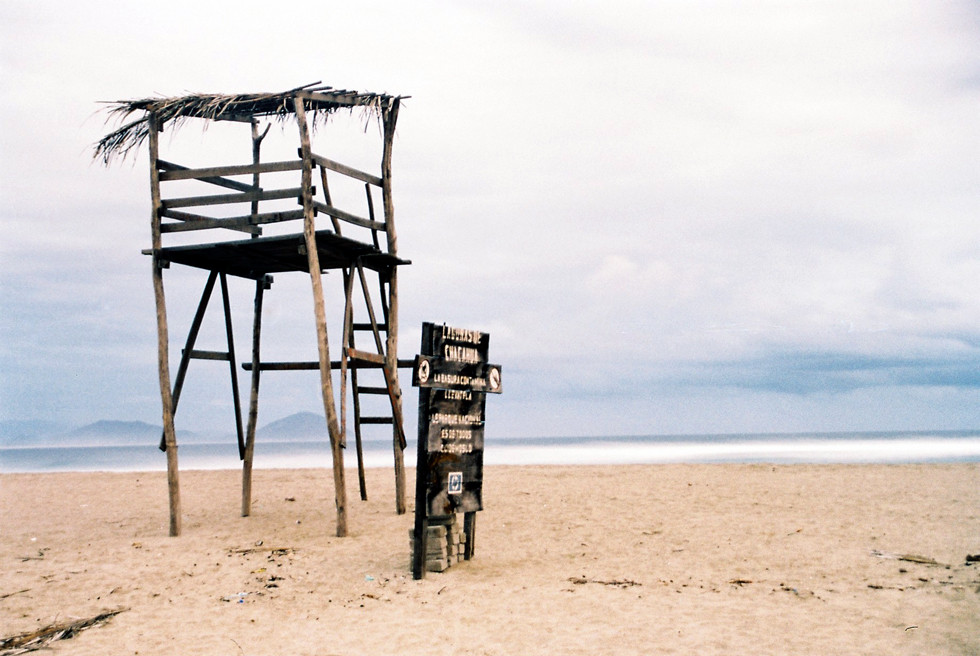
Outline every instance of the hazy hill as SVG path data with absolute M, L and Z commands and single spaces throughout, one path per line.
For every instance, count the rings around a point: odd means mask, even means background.
M 40 446 L 88 446 L 92 445 L 125 446 L 156 444 L 162 433 L 162 427 L 139 421 L 124 421 L 102 420 L 74 429 L 57 423 L 40 421 L 8 421 L 0 422 L 0 446 L 13 447 Z M 203 436 L 193 431 L 178 430 L 178 442 L 184 441 L 197 442 L 202 441 Z
M 71 429 L 69 425 L 44 420 L 9 420 L 0 422 L 0 446 L 18 446 L 42 443 L 49 441 L 52 437 L 60 435 Z
M 90 446 L 95 445 L 118 446 L 153 445 L 158 443 L 163 427 L 140 421 L 102 420 L 76 428 L 48 421 L 38 420 L 34 421 L 0 421 L 0 447 L 56 446 Z M 311 412 L 299 412 L 259 427 L 257 431 L 257 441 L 317 441 L 329 439 L 325 419 L 322 415 Z M 177 433 L 177 443 L 233 442 L 235 438 L 234 427 L 222 433 L 182 430 L 178 420 Z
M 316 441 L 329 439 L 325 416 L 311 412 L 300 412 L 288 416 L 258 428 L 256 439 L 262 441 Z

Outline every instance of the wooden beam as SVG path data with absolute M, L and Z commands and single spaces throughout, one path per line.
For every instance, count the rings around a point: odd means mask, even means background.
M 386 230 L 386 225 L 383 223 L 362 218 L 321 202 L 315 201 L 313 204 L 317 211 L 346 222 L 369 229 L 382 231 Z
M 324 198 L 324 203 L 328 206 L 332 206 L 332 202 L 330 194 L 326 172 L 326 168 L 320 165 L 319 169 L 322 189 L 322 193 Z M 341 225 L 336 217 L 331 217 L 331 222 L 337 235 L 342 235 Z M 341 396 L 343 399 L 343 394 Z
M 319 369 L 319 361 L 281 362 L 260 362 L 258 366 L 261 371 L 309 371 Z M 347 365 L 349 369 L 375 369 L 382 368 L 382 364 L 375 362 L 352 360 Z M 397 366 L 401 369 L 411 369 L 414 365 L 414 360 L 408 359 L 400 359 Z M 248 371 L 252 371 L 253 367 L 252 363 L 244 362 L 241 365 L 244 370 Z M 341 361 L 331 361 L 331 367 L 336 368 L 341 366 Z
M 217 279 L 217 272 L 211 271 L 205 286 L 198 306 L 188 332 L 184 347 L 181 352 L 181 357 L 173 387 L 171 404 L 173 416 L 176 414 L 187 370 L 194 351 L 194 347 Z M 161 435 L 160 448 L 163 452 L 167 450 L 166 435 L 164 431 Z
M 296 100 L 301 102 L 300 98 L 307 98 L 316 103 L 322 103 L 342 107 L 367 106 L 374 104 L 380 97 L 375 94 L 362 94 L 355 91 L 347 92 L 341 91 L 324 93 L 320 93 L 313 91 L 302 91 L 297 93 Z
M 374 417 L 366 416 L 362 416 L 360 419 L 361 423 L 364 424 L 387 425 L 394 424 L 394 418 L 385 416 Z
M 382 178 L 359 170 L 319 155 L 313 154 L 313 161 L 320 166 L 353 178 L 363 182 L 375 185 L 380 187 L 382 184 Z
M 276 212 L 258 213 L 254 215 L 247 215 L 223 218 L 208 217 L 167 210 L 162 213 L 167 218 L 173 218 L 184 221 L 192 221 L 186 217 L 196 216 L 192 223 L 174 224 L 176 223 L 164 224 L 160 227 L 164 233 L 189 231 L 216 228 L 224 228 L 238 230 L 255 234 L 261 234 L 261 228 L 255 226 L 304 219 L 304 210 L 291 210 Z
M 203 350 L 192 350 L 188 357 L 194 359 L 224 361 L 231 361 L 231 355 L 227 352 L 222 352 Z
M 313 296 L 319 356 L 319 368 L 321 380 L 321 393 L 330 437 L 334 476 L 337 517 L 336 536 L 341 537 L 347 536 L 347 515 L 342 440 L 336 414 L 331 371 L 325 309 L 318 252 L 316 241 L 312 177 L 312 159 L 308 124 L 302 94 L 294 98 L 294 108 L 299 129 L 303 162 L 301 196 L 304 212 L 304 232 Z
M 171 223 L 161 224 L 161 233 L 179 232 L 215 228 L 225 228 L 251 234 L 260 235 L 262 231 L 260 227 L 249 225 L 227 222 L 227 219 L 221 219 L 174 210 L 161 210 L 161 217 L 174 219 L 184 223 Z
M 236 431 L 240 460 L 244 460 L 245 444 L 245 439 L 243 430 L 240 397 L 237 374 L 235 364 L 236 360 L 234 344 L 232 318 L 226 273 L 219 273 L 219 279 L 221 284 L 222 300 L 225 320 L 227 351 L 232 387 L 233 405 L 236 423 Z
M 262 309 L 265 281 L 257 281 L 255 293 L 253 323 L 250 399 L 243 466 L 241 513 L 243 517 L 250 516 L 252 471 L 252 467 L 256 429 L 257 425 L 258 399 L 261 372 L 260 361 L 260 342 Z
M 377 219 L 375 219 L 374 205 L 371 191 L 371 187 L 368 183 L 364 185 L 366 196 L 367 206 L 368 208 L 369 220 L 373 222 Z M 380 245 L 378 237 L 378 231 L 372 230 L 371 236 L 375 247 L 380 250 Z
M 160 179 L 164 181 L 192 179 L 198 179 L 210 182 L 207 178 L 213 178 L 227 176 L 289 171 L 302 169 L 302 160 L 290 160 L 284 161 L 245 165 L 232 165 L 194 169 L 171 163 L 160 161 L 160 165 L 163 170 L 160 175 Z M 256 190 L 257 185 L 250 185 L 230 180 L 228 181 L 246 188 L 241 191 Z
M 369 352 L 351 348 L 348 351 L 349 357 L 353 360 L 358 361 L 364 361 L 374 363 L 379 365 L 383 365 L 386 363 L 386 359 L 384 355 Z
M 162 200 L 160 205 L 167 210 L 181 207 L 204 206 L 260 201 L 299 198 L 302 194 L 302 188 L 287 188 L 267 191 L 256 191 L 233 194 L 223 194 L 185 197 Z
M 352 292 L 353 280 L 353 272 L 348 268 L 342 269 L 345 292 L 345 299 L 343 321 L 343 330 L 341 342 L 344 355 L 340 363 L 340 372 L 341 388 L 340 393 L 341 405 L 340 409 L 341 433 L 346 439 L 347 431 L 347 411 L 346 400 L 349 357 L 346 356 L 348 349 L 353 346 L 351 325 L 353 321 Z M 358 454 L 358 465 L 360 470 L 361 462 Z
M 161 181 L 176 179 L 195 179 L 215 185 L 240 191 L 260 191 L 261 189 L 256 186 L 225 178 L 215 174 L 209 174 L 205 173 L 206 169 L 191 170 L 187 167 L 173 163 L 163 161 L 159 161 L 158 164 L 162 170 L 160 176 Z M 187 172 L 189 171 L 193 174 L 171 179 L 170 174 Z
M 159 385 L 161 393 L 163 426 L 167 460 L 167 475 L 170 513 L 169 534 L 173 537 L 179 536 L 181 531 L 181 509 L 179 487 L 177 448 L 174 424 L 172 395 L 169 368 L 169 353 L 166 305 L 161 265 L 156 254 L 162 247 L 160 224 L 160 212 L 161 208 L 158 161 L 159 151 L 159 126 L 156 114 L 151 112 L 148 117 L 151 199 L 151 224 L 153 256 L 152 264 L 154 293 L 157 319 Z
M 395 230 L 391 175 L 393 142 L 400 102 L 395 97 L 383 114 L 384 141 L 381 168 L 384 220 L 389 254 L 397 257 L 397 234 Z M 398 333 L 399 325 L 398 267 L 393 267 L 390 273 L 388 283 L 388 324 L 386 353 L 389 360 L 387 370 L 394 379 L 385 381 L 392 390 L 393 415 L 401 421 L 401 393 L 397 376 Z M 406 491 L 404 457 L 405 437 L 403 426 L 396 426 L 393 432 L 393 447 L 396 493 L 396 512 L 403 515 L 406 511 Z
M 261 373 L 259 365 L 262 308 L 264 291 L 271 278 L 256 281 L 253 311 L 252 358 L 251 362 L 253 366 L 251 374 L 250 394 L 244 453 L 243 457 L 241 511 L 243 517 L 250 516 L 252 472 L 255 436 L 258 417 L 258 397 Z M 272 124 L 266 124 L 266 129 L 259 135 L 258 121 L 251 119 L 252 165 L 257 169 L 261 159 L 261 144 Z M 252 201 L 250 220 L 258 216 L 258 201 Z M 259 170 L 252 173 L 252 185 L 259 188 L 260 182 Z

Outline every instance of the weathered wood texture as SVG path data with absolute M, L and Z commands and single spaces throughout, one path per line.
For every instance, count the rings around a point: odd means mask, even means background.
M 169 535 L 173 537 L 179 536 L 181 532 L 181 512 L 176 438 L 175 434 L 169 364 L 169 344 L 165 296 L 164 289 L 162 267 L 158 254 L 162 244 L 162 238 L 160 228 L 160 212 L 161 206 L 158 168 L 156 164 L 159 155 L 158 124 L 155 116 L 151 114 L 148 118 L 151 198 L 151 225 L 153 254 L 152 269 L 158 333 L 158 367 L 162 406 L 162 416 L 167 460 L 169 507 L 170 518 L 169 525 Z
M 260 350 L 263 299 L 266 286 L 271 284 L 270 279 L 256 280 L 253 307 L 253 320 L 251 362 L 250 390 L 248 414 L 242 468 L 241 516 L 246 517 L 250 515 L 251 505 L 252 470 L 255 438 L 258 418 L 258 399 L 261 375 L 259 364 L 261 360 Z M 252 186 L 259 189 L 260 179 L 261 145 L 271 126 L 269 123 L 260 135 L 257 120 L 253 118 L 250 123 L 252 148 L 252 165 L 256 169 L 252 174 Z M 252 218 L 258 214 L 259 206 L 258 201 L 252 201 L 250 208 Z
M 401 413 L 401 392 L 398 386 L 397 376 L 398 330 L 399 304 L 397 267 L 392 267 L 388 279 L 388 317 L 387 345 L 388 363 L 387 372 L 389 377 L 388 384 L 392 394 L 392 403 L 398 423 L 393 430 L 393 447 L 396 493 L 396 512 L 403 515 L 406 511 L 406 490 L 404 460 L 404 451 L 406 443 Z M 397 236 L 394 220 L 394 207 L 392 193 L 392 151 L 400 101 L 396 98 L 383 113 L 384 135 L 384 142 L 381 169 L 382 173 L 382 190 L 387 243 L 389 256 L 397 257 Z
M 181 533 L 180 501 L 174 417 L 190 359 L 229 362 L 239 453 L 243 463 L 241 515 L 250 515 L 252 472 L 261 375 L 262 371 L 319 369 L 322 398 L 333 461 L 338 537 L 348 534 L 343 454 L 347 429 L 345 397 L 350 388 L 355 407 L 359 478 L 365 499 L 360 424 L 392 425 L 395 455 L 396 511 L 405 513 L 404 451 L 405 439 L 397 370 L 413 363 L 397 358 L 398 304 L 397 268 L 409 262 L 398 257 L 391 187 L 391 156 L 400 97 L 308 85 L 279 94 L 194 95 L 177 98 L 153 98 L 115 103 L 110 112 L 124 119 L 142 112 L 143 119 L 130 120 L 98 142 L 95 154 L 106 162 L 148 142 L 150 153 L 152 247 L 144 252 L 152 256 L 158 332 L 158 360 L 163 421 L 161 445 L 167 452 L 171 536 Z M 260 352 L 263 297 L 272 282 L 271 273 L 301 272 L 310 276 L 318 349 L 317 362 L 262 363 Z M 252 142 L 252 163 L 192 167 L 161 159 L 159 135 L 165 123 L 170 131 L 192 118 L 250 123 Z M 362 108 L 382 121 L 384 138 L 380 175 L 360 170 L 312 152 L 310 127 L 338 109 Z M 209 271 L 209 278 L 183 348 L 175 386 L 170 381 L 167 312 L 162 273 L 172 262 Z M 228 275 L 255 280 L 251 362 L 241 364 L 251 375 L 247 421 L 243 422 L 238 386 Z M 298 160 L 261 162 L 261 145 L 270 127 L 260 133 L 257 117 L 291 117 L 297 120 L 300 144 Z M 340 269 L 345 275 L 343 358 L 331 361 L 322 272 Z M 220 280 L 228 351 L 195 349 L 204 313 Z M 163 246 L 163 235 L 225 228 L 249 235 L 249 239 L 194 243 L 188 234 L 177 245 Z M 343 208 L 332 200 L 327 173 L 364 186 L 364 195 L 359 208 L 356 194 L 343 194 Z M 362 415 L 358 395 L 386 396 L 392 412 Z M 354 323 L 352 285 L 361 284 L 368 322 Z M 301 233 L 263 236 L 263 226 L 302 220 Z M 381 369 L 384 385 L 356 377 L 359 370 Z M 374 348 L 358 347 L 353 339 L 355 331 L 370 332 Z M 341 374 L 340 399 L 336 399 L 332 373 L 338 366 Z M 383 216 L 376 212 L 373 192 L 382 190 Z M 317 215 L 328 217 L 331 229 L 317 229 Z M 317 199 L 313 168 L 318 167 L 322 197 Z M 376 281 L 378 297 L 368 291 Z M 211 193 L 216 186 L 232 193 Z M 342 403 L 340 422 L 335 404 Z M 353 384 L 347 385 L 348 370 Z
M 253 325 L 250 396 L 243 466 L 241 512 L 243 517 L 250 516 L 251 498 L 252 469 L 256 428 L 258 416 L 258 398 L 261 374 L 260 361 L 260 348 L 262 309 L 265 284 L 263 281 L 256 281 L 253 314 Z
M 312 287 L 319 357 L 322 397 L 330 438 L 335 488 L 335 500 L 337 516 L 336 535 L 341 538 L 347 535 L 347 513 L 342 440 L 337 419 L 333 390 L 327 328 L 315 226 L 315 220 L 312 193 L 312 160 L 309 133 L 303 98 L 299 97 L 293 100 L 300 136 L 303 164 L 302 200 L 305 214 L 304 233 Z

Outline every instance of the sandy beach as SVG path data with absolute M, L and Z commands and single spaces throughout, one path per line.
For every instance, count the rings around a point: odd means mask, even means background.
M 415 582 L 411 577 L 408 535 L 414 516 L 394 514 L 393 474 L 385 469 L 368 470 L 368 502 L 357 500 L 356 477 L 349 475 L 350 537 L 334 538 L 332 483 L 327 470 L 256 470 L 253 516 L 240 518 L 238 471 L 182 471 L 183 536 L 169 538 L 165 473 L 11 474 L 0 476 L 0 639 L 119 609 L 120 614 L 51 645 L 57 654 L 530 654 L 980 654 L 980 563 L 966 563 L 967 555 L 980 553 L 980 465 L 704 465 L 533 467 L 489 467 L 485 470 L 484 509 L 478 516 L 475 559 Z

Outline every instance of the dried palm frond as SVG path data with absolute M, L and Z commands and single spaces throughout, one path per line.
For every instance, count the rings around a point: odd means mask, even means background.
M 371 93 L 334 89 L 328 86 L 319 86 L 318 82 L 277 93 L 227 94 L 194 94 L 172 97 L 157 97 L 109 102 L 107 121 L 116 118 L 121 122 L 129 119 L 135 114 L 140 114 L 139 118 L 127 122 L 106 135 L 95 145 L 93 157 L 109 164 L 115 156 L 125 158 L 129 152 L 140 147 L 147 139 L 149 132 L 149 116 L 154 113 L 160 126 L 168 123 L 177 128 L 188 118 L 198 118 L 206 121 L 223 120 L 249 121 L 255 117 L 269 117 L 282 122 L 295 113 L 294 100 L 298 95 L 304 97 L 304 108 L 311 113 L 314 127 L 335 111 L 361 109 L 366 115 L 381 117 L 400 97 Z
M 113 617 L 127 610 L 127 607 L 116 610 L 104 612 L 92 617 L 73 621 L 56 623 L 31 632 L 12 636 L 0 639 L 0 656 L 20 654 L 43 649 L 50 649 L 49 643 L 58 640 L 68 640 L 84 630 L 107 622 Z

